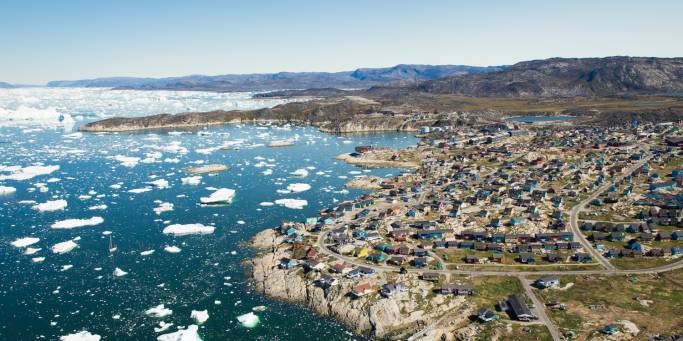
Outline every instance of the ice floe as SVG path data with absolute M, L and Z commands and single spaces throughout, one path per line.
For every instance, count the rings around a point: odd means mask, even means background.
M 159 323 L 159 327 L 155 327 L 154 330 L 157 333 L 163 332 L 167 330 L 169 328 L 175 324 L 171 323 L 167 323 L 163 321 L 160 321 Z
M 217 190 L 208 197 L 200 197 L 200 203 L 205 204 L 211 204 L 228 203 L 232 202 L 235 194 L 235 190 L 226 188 L 222 188 Z
M 74 333 L 62 336 L 61 335 L 59 341 L 100 341 L 101 337 L 100 335 L 90 333 L 90 332 L 84 330 L 79 332 Z
M 148 250 L 140 252 L 140 255 L 143 256 L 147 256 L 151 255 L 156 251 L 153 249 L 149 250 Z
M 305 177 L 309 175 L 309 171 L 307 169 L 303 168 L 299 169 L 298 169 L 290 173 L 290 175 L 301 177 Z
M 31 259 L 33 263 L 40 263 L 44 261 L 45 259 L 45 257 L 35 257 Z
M 128 190 L 129 193 L 138 194 L 151 191 L 152 189 L 148 187 L 143 187 L 145 188 L 139 188 Z
M 285 198 L 287 199 L 281 199 L 275 200 L 275 204 L 276 204 L 287 207 L 287 208 L 296 209 L 303 209 L 304 206 L 308 205 L 308 204 L 307 200 Z
M 157 341 L 202 341 L 202 340 L 198 333 L 198 325 L 191 325 L 184 329 L 180 329 L 174 333 L 164 334 L 157 337 Z
M 292 183 L 287 186 L 287 189 L 288 191 L 296 193 L 306 191 L 311 189 L 311 187 L 309 184 L 301 183 Z
M 202 324 L 207 321 L 209 317 L 208 310 L 196 311 L 198 310 L 192 310 L 191 312 L 191 316 L 189 316 L 195 320 L 197 324 Z
M 135 167 L 140 161 L 141 159 L 138 157 L 133 157 L 121 155 L 116 155 L 115 157 L 114 155 L 114 160 L 120 162 L 122 166 L 126 167 L 131 168 Z
M 113 270 L 113 275 L 116 277 L 122 277 L 127 275 L 129 273 L 125 271 L 117 267 L 116 267 L 114 271 Z
M 8 195 L 16 192 L 16 188 L 7 186 L 0 186 L 0 196 L 3 195 Z
M 176 224 L 170 225 L 164 228 L 163 231 L 164 234 L 168 234 L 176 236 L 181 236 L 197 234 L 210 234 L 214 232 L 215 228 L 214 226 L 206 225 L 196 223 L 194 224 Z
M 188 177 L 181 178 L 182 185 L 195 185 L 193 186 L 200 185 L 200 184 L 202 180 L 202 176 L 192 176 Z
M 42 248 L 39 248 L 27 247 L 24 252 L 24 255 L 32 255 L 42 250 Z
M 256 326 L 259 322 L 259 317 L 255 314 L 253 312 L 249 312 L 249 313 L 238 316 L 237 319 L 241 324 L 241 325 L 245 327 L 250 328 L 256 327 Z
M 70 229 L 80 227 L 93 226 L 98 225 L 104 222 L 104 218 L 96 216 L 88 219 L 68 219 L 55 222 L 50 226 L 54 229 Z
M 34 244 L 39 242 L 40 240 L 39 238 L 35 237 L 22 237 L 24 238 L 19 238 L 12 242 L 10 244 L 15 247 L 19 248 L 23 248 Z
M 158 305 L 158 306 L 150 308 L 145 311 L 145 314 L 157 318 L 161 318 L 172 314 L 173 312 L 170 308 L 166 308 L 164 304 L 163 304 Z
M 167 180 L 163 179 L 160 179 L 149 182 L 147 183 L 151 185 L 152 185 L 159 189 L 164 189 L 169 187 L 169 183 Z
M 43 212 L 47 212 L 63 210 L 67 207 L 67 202 L 66 200 L 60 199 L 61 200 L 46 201 L 48 202 L 36 204 L 32 208 L 35 210 Z
M 20 167 L 12 167 L 0 168 L 0 180 L 12 180 L 21 181 L 31 179 L 37 176 L 45 175 L 50 174 L 60 169 L 59 165 L 52 166 L 32 165 L 34 166 Z M 2 174 L 2 173 L 10 172 L 10 174 Z
M 78 247 L 78 244 L 73 240 L 69 240 L 67 241 L 58 243 L 54 245 L 53 245 L 51 249 L 53 253 L 60 254 L 64 254 L 69 252 Z
M 181 252 L 181 248 L 180 248 L 176 246 L 167 246 L 163 249 L 167 252 L 170 253 L 177 253 Z
M 156 214 L 159 215 L 164 212 L 173 211 L 174 207 L 174 204 L 166 202 L 162 202 L 158 204 L 160 205 L 159 206 L 153 209 Z

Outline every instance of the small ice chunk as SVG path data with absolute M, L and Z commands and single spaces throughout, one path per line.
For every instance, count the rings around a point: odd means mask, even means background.
M 180 329 L 174 333 L 164 334 L 157 337 L 157 341 L 202 341 L 202 340 L 198 333 L 198 326 L 193 324 L 189 326 L 185 329 Z
M 309 171 L 307 169 L 303 168 L 299 169 L 298 169 L 293 172 L 290 173 L 290 175 L 301 177 L 305 177 L 309 175 Z
M 53 245 L 51 249 L 53 253 L 60 254 L 64 254 L 69 252 L 78 247 L 78 244 L 76 243 L 72 240 L 68 240 L 68 241 L 63 242 Z
M 158 306 L 150 308 L 144 312 L 146 313 L 144 314 L 157 318 L 161 318 L 172 314 L 172 310 L 165 307 L 164 304 L 163 304 L 158 305 Z
M 155 332 L 159 333 L 165 331 L 169 328 L 175 324 L 171 323 L 167 323 L 163 321 L 160 321 L 159 323 L 159 327 L 155 327 L 154 330 Z
M 202 176 L 191 176 L 189 177 L 185 177 L 181 178 L 181 181 L 183 185 L 192 185 L 197 186 L 195 185 L 200 185 L 202 178 Z
M 140 255 L 143 256 L 147 256 L 151 255 L 156 251 L 153 249 L 149 250 L 148 250 L 140 252 Z
M 102 204 L 100 205 L 91 206 L 87 209 L 92 210 L 105 210 L 109 207 L 105 204 Z
M 205 204 L 209 204 L 228 203 L 232 202 L 235 195 L 235 190 L 226 188 L 220 188 L 213 193 L 208 197 L 200 197 L 200 203 Z
M 275 200 L 275 204 L 281 205 L 291 209 L 301 209 L 308 204 L 307 200 L 285 198 L 287 199 L 281 199 Z
M 289 185 L 288 184 L 287 189 L 288 191 L 296 193 L 306 191 L 311 189 L 311 187 L 309 184 L 299 183 L 293 183 Z
M 272 202 L 262 202 L 258 205 L 263 206 L 272 206 L 275 204 Z
M 20 248 L 26 247 L 34 244 L 39 242 L 40 240 L 39 238 L 33 237 L 22 237 L 24 238 L 19 238 L 12 242 L 10 244 L 15 247 Z
M 24 254 L 25 255 L 32 255 L 42 250 L 41 248 L 37 248 L 29 247 L 25 249 Z
M 58 200 L 48 201 L 47 202 L 37 204 L 32 207 L 35 210 L 42 212 L 49 212 L 63 210 L 67 207 L 67 201 L 62 199 Z
M 249 312 L 249 313 L 242 315 L 238 316 L 237 319 L 242 325 L 243 326 L 249 328 L 254 328 L 259 322 L 259 317 L 255 314 L 253 312 Z
M 163 189 L 168 188 L 170 187 L 168 181 L 164 179 L 160 179 L 149 182 L 147 183 L 151 185 L 152 185 L 159 189 Z
M 66 271 L 72 268 L 74 266 L 70 264 L 66 265 L 63 265 L 60 271 Z
M 62 336 L 61 335 L 59 341 L 100 341 L 101 337 L 100 335 L 90 333 L 90 332 L 84 330 L 79 332 L 74 333 Z
M 7 186 L 0 186 L 0 195 L 8 195 L 16 192 L 16 188 Z
M 122 277 L 127 275 L 129 273 L 125 271 L 117 267 L 116 267 L 114 271 L 113 270 L 113 275 L 117 277 Z
M 195 320 L 197 324 L 202 324 L 207 321 L 209 317 L 208 310 L 196 311 L 198 310 L 192 310 L 191 315 L 190 317 L 194 319 Z
M 146 192 L 153 190 L 152 189 L 148 187 L 143 187 L 145 188 L 139 188 L 128 190 L 129 193 L 138 194 Z
M 35 263 L 40 263 L 44 261 L 45 259 L 45 257 L 34 257 L 33 259 L 32 257 L 32 262 Z
M 175 246 L 167 246 L 163 249 L 167 252 L 170 253 L 177 253 L 181 252 L 181 249 L 179 247 Z
M 197 223 L 193 224 L 173 224 L 168 226 L 163 229 L 163 234 L 170 234 L 176 236 L 182 236 L 196 234 L 210 234 L 214 232 L 215 228 L 214 226 L 206 225 Z
M 132 168 L 136 166 L 139 163 L 140 159 L 139 157 L 130 157 L 121 155 L 117 155 L 113 158 L 117 161 L 120 162 L 122 166 Z
M 173 211 L 174 207 L 174 204 L 166 202 L 163 202 L 159 204 L 159 206 L 153 209 L 156 214 L 159 215 L 164 212 Z
M 54 229 L 70 229 L 79 227 L 92 226 L 98 225 L 104 222 L 103 218 L 97 216 L 87 219 L 68 219 L 60 221 L 53 223 L 51 227 Z

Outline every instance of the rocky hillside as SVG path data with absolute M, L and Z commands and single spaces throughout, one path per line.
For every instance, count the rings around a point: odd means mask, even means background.
M 65 81 L 51 81 L 47 85 L 53 87 L 110 87 L 122 89 L 164 90 L 194 90 L 223 92 L 238 91 L 263 91 L 287 89 L 347 88 L 366 88 L 391 82 L 433 80 L 447 76 L 459 74 L 480 73 L 498 71 L 504 67 L 482 67 L 458 65 L 398 65 L 393 67 L 368 69 L 358 69 L 354 71 L 330 72 L 289 72 L 254 74 L 231 74 L 215 76 L 194 75 L 179 77 L 157 78 L 115 77 Z
M 455 94 L 482 97 L 562 97 L 585 96 L 607 96 L 683 92 L 683 58 L 614 57 L 605 58 L 558 58 L 521 62 L 513 65 L 499 72 L 451 76 L 439 80 L 427 81 L 418 86 L 416 90 L 438 94 Z

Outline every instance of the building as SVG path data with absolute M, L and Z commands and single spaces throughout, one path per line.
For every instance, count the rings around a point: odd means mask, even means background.
M 545 276 L 538 279 L 534 282 L 534 285 L 539 288 L 547 288 L 560 285 L 560 280 L 558 276 Z
M 537 319 L 537 318 L 531 311 L 524 301 L 515 294 L 509 295 L 507 300 L 503 302 L 504 304 L 503 310 L 507 311 L 511 318 L 521 321 L 529 321 Z

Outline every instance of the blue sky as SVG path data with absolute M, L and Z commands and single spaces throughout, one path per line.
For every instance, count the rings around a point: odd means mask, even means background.
M 255 73 L 285 71 L 338 71 L 366 67 L 392 66 L 399 63 L 497 65 L 557 56 L 572 57 L 627 55 L 670 57 L 683 55 L 683 19 L 683 1 L 613 1 L 609 0 L 575 1 L 383 1 L 379 0 L 309 1 L 151 1 L 6 0 L 0 2 L 0 81 L 37 84 L 59 79 L 76 79 L 110 76 L 142 76 L 157 77 L 196 74 Z

